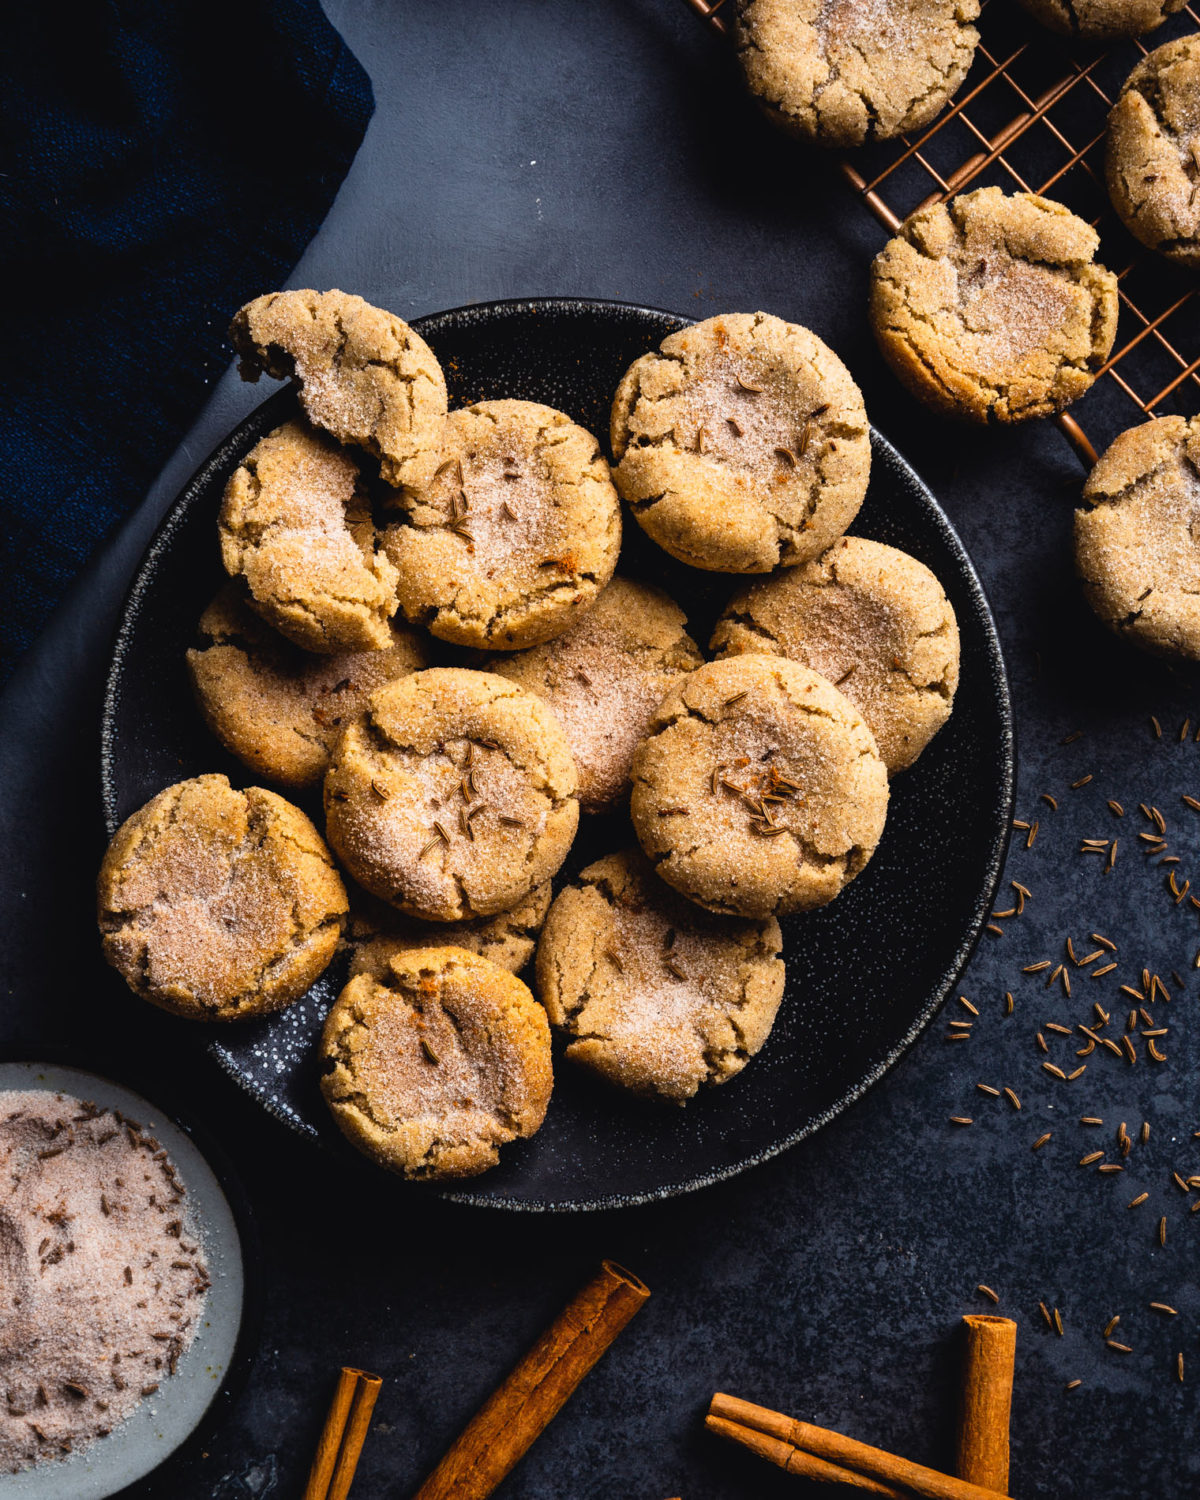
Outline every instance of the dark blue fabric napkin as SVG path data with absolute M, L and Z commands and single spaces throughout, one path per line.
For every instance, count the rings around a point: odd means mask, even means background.
M 7 7 L 0 49 L 0 119 L 5 143 L 0 171 L 0 257 L 5 333 L 0 370 L 0 681 L 4 678 L 101 537 L 137 503 L 199 409 L 208 386 L 229 359 L 225 328 L 240 303 L 281 283 L 328 211 L 374 108 L 369 80 L 312 0 L 93 0 Z

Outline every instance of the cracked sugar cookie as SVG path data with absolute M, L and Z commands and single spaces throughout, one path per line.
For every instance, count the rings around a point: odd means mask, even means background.
M 385 903 L 361 896 L 351 917 L 350 934 L 352 945 L 350 977 L 365 973 L 384 983 L 392 958 L 415 949 L 443 945 L 465 949 L 513 973 L 519 973 L 534 955 L 537 940 L 551 903 L 552 884 L 547 879 L 513 908 L 493 916 L 446 924 L 421 922 L 405 917 Z
M 1184 6 L 1187 0 L 1020 0 L 1023 8 L 1049 29 L 1060 34 L 1087 40 L 1102 41 L 1138 36 L 1155 29 Z
M 230 332 L 243 380 L 256 381 L 262 371 L 277 379 L 296 377 L 301 404 L 310 422 L 342 443 L 354 443 L 378 459 L 382 477 L 394 487 L 423 485 L 437 466 L 448 399 L 443 372 L 431 349 L 402 319 L 353 295 L 338 291 L 295 290 L 266 294 L 245 305 L 234 318 Z
M 330 752 L 344 721 L 358 712 L 371 690 L 427 665 L 426 643 L 413 628 L 393 622 L 389 624 L 390 644 L 385 649 L 329 655 L 307 654 L 268 626 L 248 606 L 239 587 L 231 581 L 215 598 L 199 621 L 200 645 L 187 651 L 187 662 L 195 697 L 208 727 L 223 746 L 254 771 L 291 789 L 302 790 L 318 785 L 328 769 Z
M 1006 194 L 990 186 L 913 213 L 872 264 L 870 318 L 880 349 L 897 375 L 915 396 L 942 414 L 971 421 L 1011 423 L 1056 413 L 1084 394 L 1111 350 L 1117 324 L 1117 281 L 1111 271 L 1093 263 L 1100 239 L 1089 225 L 1061 205 L 1029 193 Z
M 593 603 L 613 574 L 621 539 L 620 508 L 606 462 L 594 437 L 561 412 L 533 402 L 497 399 L 455 411 L 448 417 L 441 465 L 427 488 L 403 498 L 404 518 L 385 530 L 385 546 L 399 574 L 398 597 L 405 617 L 428 628 L 434 636 L 460 645 L 507 649 L 537 645 L 567 630 Z
M 276 794 L 261 788 L 234 790 L 224 775 L 204 775 L 166 788 L 120 826 L 108 849 L 98 877 L 98 917 L 105 957 L 138 995 L 166 1009 L 194 1019 L 230 1021 L 280 1010 L 301 996 L 326 968 L 336 951 L 348 905 L 345 890 L 326 846 L 307 816 Z
M 860 712 L 822 676 L 785 658 L 756 653 L 707 664 L 676 685 L 660 707 L 634 760 L 631 811 L 637 837 L 659 876 L 693 901 L 717 913 L 763 918 L 821 906 L 832 900 L 867 864 L 882 834 L 888 801 L 888 774 Z
M 1111 201 L 1128 229 L 1138 240 L 1172 260 L 1189 267 L 1200 268 L 1200 202 L 1196 191 L 1200 178 L 1200 36 L 1193 34 L 1153 50 L 1129 75 L 1109 116 L 1105 172 Z
M 715 628 L 710 647 L 719 657 L 764 651 L 788 657 L 827 678 L 859 709 L 890 775 L 909 767 L 950 716 L 959 675 L 959 636 L 954 612 L 936 576 L 918 560 L 897 549 L 865 538 L 843 537 L 820 559 L 753 584 L 731 599 Z
M 338 1127 L 357 1148 L 381 1165 L 408 1178 L 430 1181 L 473 1176 L 495 1165 L 504 1144 L 533 1135 L 544 1121 L 552 1087 L 550 1035 L 546 1014 L 525 985 L 505 969 L 458 947 L 427 947 L 394 956 L 384 979 L 361 973 L 346 986 L 328 1015 L 322 1036 L 322 1091 Z
M 1119 635 L 1150 651 L 1200 661 L 1200 417 L 1169 416 L 1144 423 L 1121 434 L 1099 459 L 1084 485 L 1081 508 L 1075 512 L 1075 560 L 1088 602 L 1099 617 Z
M 733 35 L 748 87 L 770 119 L 801 138 L 827 146 L 856 146 L 868 140 L 885 140 L 930 123 L 961 84 L 971 66 L 979 36 L 973 23 L 980 11 L 979 0 L 737 0 Z
M 362 714 L 348 724 L 334 752 L 324 789 L 328 838 L 351 874 L 365 889 L 415 918 L 443 923 L 490 916 L 513 908 L 559 869 L 578 827 L 577 773 L 562 728 L 542 700 L 495 674 L 456 668 L 431 668 L 391 683 L 371 694 Z
M 870 466 L 869 428 L 860 392 L 840 358 L 809 330 L 762 312 L 716 316 L 666 337 L 658 350 L 641 357 L 626 372 L 615 395 L 610 423 L 616 485 L 645 532 L 671 555 L 700 569 L 739 573 L 765 572 L 819 555 L 853 520 L 866 493 Z
M 300 648 L 320 653 L 386 649 L 393 643 L 389 622 L 396 609 L 396 572 L 379 545 L 367 500 L 360 487 L 358 468 L 352 456 L 312 429 L 289 421 L 259 441 L 231 477 L 225 489 L 218 525 L 222 561 L 229 576 L 245 580 L 253 609 Z
M 686 615 L 664 592 L 646 585 L 615 577 L 582 620 L 550 643 L 489 662 L 489 669 L 534 693 L 547 703 L 564 729 L 579 772 L 579 801 L 584 812 L 601 812 L 615 807 L 627 797 L 633 756 L 654 711 L 674 681 L 703 663 L 700 651 L 685 629 Z
M 772 1028 L 783 992 L 782 936 L 775 918 L 756 921 L 710 917 L 661 882 L 640 851 L 630 849 L 592 863 L 555 898 L 537 950 L 537 991 L 553 1025 L 568 1037 L 566 1056 L 623 1088 L 683 1103 L 705 1085 L 720 1084 L 735 1076 L 762 1047 Z

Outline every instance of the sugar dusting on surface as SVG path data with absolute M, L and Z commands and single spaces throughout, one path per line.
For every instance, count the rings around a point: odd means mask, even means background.
M 0 1428 L 0 1473 L 75 1454 L 122 1423 L 142 1401 L 154 1395 L 192 1342 L 209 1284 L 205 1255 L 188 1222 L 184 1188 L 164 1150 L 133 1121 L 63 1094 L 29 1091 L 0 1091 Z
M 767 484 L 782 485 L 804 474 L 812 474 L 823 445 L 817 414 L 826 403 L 818 382 L 764 360 L 741 357 L 726 352 L 707 358 L 702 372 L 684 388 L 675 403 L 675 440 L 680 449 L 692 449 Z
M 1083 294 L 1063 273 L 996 252 L 990 265 L 985 257 L 972 266 L 959 266 L 959 316 L 969 342 L 972 364 L 986 381 L 1005 381 L 1013 378 L 1013 369 L 1038 351 L 1059 346 L 1063 327 L 1070 322 Z
M 853 0 L 824 0 L 814 23 L 827 53 L 848 49 L 880 52 L 891 49 L 908 50 L 916 47 L 924 36 L 945 25 L 944 17 L 928 13 L 932 7 L 914 5 L 911 0 Z

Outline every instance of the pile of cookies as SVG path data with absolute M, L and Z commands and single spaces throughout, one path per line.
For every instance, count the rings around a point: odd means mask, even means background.
M 220 1022 L 258 1016 L 296 1001 L 347 944 L 351 975 L 324 1023 L 322 1091 L 341 1130 L 375 1160 L 414 1179 L 461 1177 L 493 1166 L 502 1145 L 539 1129 L 551 1098 L 553 1031 L 570 1061 L 629 1091 L 679 1103 L 736 1075 L 767 1040 L 784 992 L 779 917 L 827 904 L 867 865 L 885 827 L 889 776 L 911 765 L 951 713 L 960 656 L 954 612 L 934 575 L 896 548 L 845 535 L 868 489 L 871 439 L 860 393 L 839 358 L 810 332 L 764 313 L 715 317 L 674 334 L 628 369 L 612 401 L 611 470 L 595 438 L 562 413 L 528 401 L 492 400 L 447 413 L 446 383 L 431 349 L 397 317 L 340 292 L 291 291 L 262 297 L 239 312 L 232 330 L 245 374 L 292 378 L 303 413 L 261 439 L 228 480 L 219 519 L 220 552 L 229 580 L 203 615 L 187 661 L 200 711 L 216 738 L 256 775 L 300 797 L 321 788 L 323 826 L 277 792 L 206 774 L 163 790 L 117 831 L 99 874 L 99 916 L 106 956 L 139 995 L 180 1015 Z M 655 587 L 617 576 L 623 506 L 665 551 L 699 569 L 758 576 L 731 596 L 703 659 L 679 604 Z M 584 817 L 629 811 L 633 831 L 552 896 L 552 886 Z M 535 995 L 519 977 L 534 956 Z

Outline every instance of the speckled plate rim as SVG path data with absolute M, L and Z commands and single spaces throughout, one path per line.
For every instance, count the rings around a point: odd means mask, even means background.
M 186 1142 L 212 1178 L 205 1191 L 218 1190 L 236 1236 L 235 1250 L 239 1260 L 240 1296 L 237 1328 L 226 1364 L 214 1392 L 191 1426 L 150 1465 L 111 1481 L 114 1487 L 86 1490 L 98 1500 L 105 1496 L 166 1494 L 185 1466 L 227 1419 L 247 1384 L 258 1349 L 263 1311 L 262 1255 L 248 1195 L 222 1148 L 185 1113 L 158 1105 L 139 1078 L 128 1079 L 126 1069 L 110 1065 L 107 1058 L 82 1060 L 68 1049 L 52 1044 L 0 1049 L 0 1080 L 16 1070 L 28 1075 L 28 1087 L 52 1092 L 67 1088 L 86 1088 L 88 1083 L 101 1085 L 100 1093 L 121 1099 L 118 1107 L 135 1108 L 143 1119 L 157 1118 L 160 1135 L 164 1123 Z M 48 1477 L 46 1495 L 84 1493 L 78 1486 L 53 1487 L 53 1478 L 75 1479 L 74 1466 L 86 1462 L 93 1449 L 87 1449 L 75 1459 L 31 1471 Z M 14 1485 L 14 1500 L 23 1493 L 43 1493 L 42 1486 L 33 1492 Z M 0 1091 L 14 1087 L 14 1081 L 0 1081 Z M 118 1427 L 111 1437 L 120 1440 L 124 1428 Z M 3 1481 L 11 1476 L 0 1475 L 0 1492 L 6 1492 Z M 184 1359 L 195 1357 L 194 1345 Z
M 929 1027 L 967 966 L 979 942 L 998 889 L 1008 847 L 1015 796 L 1015 730 L 1006 668 L 993 614 L 975 567 L 952 522 L 922 479 L 894 445 L 872 425 L 873 458 L 884 461 L 897 481 L 915 490 L 960 568 L 972 609 L 983 632 L 992 689 L 1000 723 L 999 808 L 986 858 L 986 876 L 959 946 L 906 1032 L 866 1075 L 805 1126 L 730 1165 L 642 1192 L 571 1201 L 535 1201 L 477 1195 L 469 1191 L 416 1188 L 453 1203 L 512 1212 L 537 1213 L 579 1213 L 645 1205 L 705 1188 L 767 1162 L 822 1129 L 881 1080 Z M 123 660 L 162 553 L 169 548 L 192 503 L 205 491 L 214 473 L 296 410 L 296 398 L 290 387 L 273 393 L 214 449 L 173 502 L 144 553 L 126 599 L 116 636 L 102 703 L 101 738 L 101 789 L 105 824 L 110 838 L 115 831 L 117 796 L 112 774 L 113 726 Z M 670 310 L 609 299 L 550 297 L 505 299 L 471 304 L 409 320 L 421 337 L 435 340 L 440 330 L 502 315 L 608 311 L 670 318 L 689 325 L 696 320 Z M 251 1086 L 217 1041 L 208 1044 L 209 1055 L 267 1111 L 294 1130 L 299 1126 L 290 1112 Z

